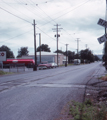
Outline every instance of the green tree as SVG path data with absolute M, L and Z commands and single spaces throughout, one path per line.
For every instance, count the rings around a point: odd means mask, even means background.
M 43 44 L 37 48 L 37 52 L 42 51 L 51 52 L 51 51 L 47 44 Z
M 95 61 L 99 61 L 101 59 L 96 55 L 94 55 L 94 59 Z
M 6 58 L 15 58 L 14 54 L 13 53 L 10 48 L 4 45 L 3 44 L 0 48 L 0 51 L 6 51 Z
M 69 50 L 67 51 L 64 52 L 65 57 L 67 54 L 68 59 L 68 63 L 71 63 L 75 57 L 75 52 L 73 52 Z
M 21 47 L 19 51 L 18 49 L 18 54 L 17 58 L 23 56 L 24 55 L 28 56 L 29 50 L 28 52 L 28 47 Z
M 88 62 L 94 62 L 94 56 L 91 50 L 87 49 L 83 50 L 80 51 L 80 56 L 82 60 L 86 60 Z
M 59 53 L 64 54 L 64 51 L 60 50 L 57 51 L 57 50 L 53 53 Z

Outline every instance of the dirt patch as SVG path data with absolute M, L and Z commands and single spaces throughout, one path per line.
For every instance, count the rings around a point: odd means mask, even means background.
M 107 81 L 107 75 L 100 78 L 103 79 L 101 80 Z

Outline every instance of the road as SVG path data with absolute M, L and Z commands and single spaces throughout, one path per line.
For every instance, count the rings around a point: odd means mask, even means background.
M 82 95 L 84 91 L 84 88 L 86 83 L 92 76 L 97 74 L 101 74 L 106 71 L 105 70 L 100 64 L 102 63 L 91 63 L 93 64 L 84 65 L 61 67 L 54 69 L 42 70 L 31 72 L 27 72 L 20 74 L 11 75 L 5 76 L 0 77 L 0 120 L 55 120 L 60 114 L 62 108 L 65 104 L 71 100 L 78 100 L 82 99 Z

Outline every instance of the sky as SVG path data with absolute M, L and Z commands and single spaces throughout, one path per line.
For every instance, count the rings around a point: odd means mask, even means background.
M 33 21 L 35 20 L 36 26 L 35 24 L 36 32 L 36 47 L 40 46 L 39 45 L 39 33 L 41 33 L 41 44 L 47 44 L 49 47 L 52 53 L 57 50 L 57 41 L 55 36 L 56 32 L 56 26 L 58 23 L 59 32 L 60 36 L 58 39 L 58 49 L 63 50 L 61 51 L 66 51 L 66 45 L 64 44 L 68 44 L 68 45 L 67 49 L 71 51 L 76 53 L 77 51 L 77 39 L 79 40 L 78 45 L 79 43 L 79 51 L 88 48 L 96 55 L 97 54 L 101 54 L 103 53 L 103 49 L 104 43 L 100 44 L 99 43 L 97 39 L 98 38 L 102 36 L 105 32 L 104 27 L 101 26 L 97 24 L 99 19 L 101 18 L 101 19 L 105 20 L 106 8 L 106 0 L 0 0 L 0 46 L 5 45 L 9 47 L 16 57 L 18 54 L 18 49 L 19 51 L 21 47 L 28 47 L 28 50 L 30 55 L 34 54 L 34 30 Z

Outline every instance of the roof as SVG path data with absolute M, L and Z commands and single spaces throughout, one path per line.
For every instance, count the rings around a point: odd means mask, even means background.
M 41 55 L 57 55 L 57 53 L 54 53 L 41 51 Z M 40 55 L 40 52 L 37 52 L 37 55 Z M 59 53 L 58 53 L 58 55 L 64 55 Z M 34 54 L 30 55 L 28 56 L 34 56 Z

